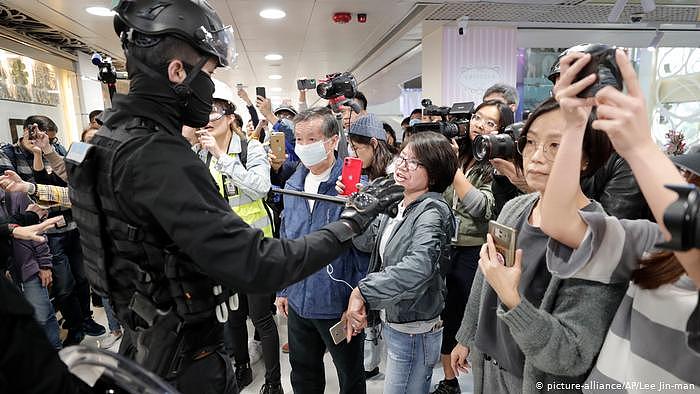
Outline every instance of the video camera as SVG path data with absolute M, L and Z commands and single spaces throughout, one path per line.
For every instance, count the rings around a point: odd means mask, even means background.
M 428 116 L 441 116 L 442 120 L 439 122 L 426 122 L 418 123 L 411 127 L 411 133 L 430 131 L 438 132 L 449 139 L 456 138 L 461 138 L 467 136 L 469 131 L 469 124 L 474 108 L 474 102 L 469 102 L 455 103 L 450 107 L 441 107 L 433 105 L 431 99 L 422 99 L 421 104 L 424 108 L 423 115 Z
M 322 98 L 331 101 L 349 99 L 354 97 L 357 91 L 357 84 L 353 75 L 347 72 L 342 73 L 327 74 L 325 79 L 319 80 L 316 86 L 317 94 Z
M 108 85 L 109 92 L 110 94 L 110 99 L 116 91 L 116 83 L 117 79 L 128 79 L 128 74 L 125 72 L 117 72 L 110 57 L 103 58 L 99 53 L 94 53 L 91 59 L 91 62 L 98 67 L 98 80 Z
M 666 185 L 667 188 L 674 191 L 678 194 L 678 199 L 666 208 L 663 220 L 666 227 L 672 235 L 671 241 L 662 243 L 657 246 L 662 248 L 681 251 L 693 248 L 700 248 L 700 189 L 694 185 L 690 184 L 683 184 L 679 185 Z
M 516 149 L 516 143 L 524 126 L 524 122 L 517 122 L 506 127 L 504 133 L 491 135 L 480 135 L 475 138 L 473 144 L 473 155 L 476 161 L 484 161 L 499 158 L 509 160 L 514 156 Z

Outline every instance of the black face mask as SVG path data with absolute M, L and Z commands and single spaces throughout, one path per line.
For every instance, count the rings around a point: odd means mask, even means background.
M 213 101 L 212 97 L 214 92 L 215 86 L 210 76 L 201 70 L 201 64 L 194 67 L 185 64 L 185 69 L 188 75 L 186 79 L 181 83 L 172 87 L 183 107 L 183 112 L 181 118 L 184 124 L 191 127 L 197 128 L 206 126 L 209 121 L 209 115 L 212 109 Z

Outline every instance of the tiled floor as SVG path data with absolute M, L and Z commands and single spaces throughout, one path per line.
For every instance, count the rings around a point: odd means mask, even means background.
M 258 394 L 264 382 L 264 364 L 261 360 L 252 366 L 253 370 L 254 379 L 251 385 L 242 390 L 240 394 Z M 324 361 L 326 368 L 326 393 L 339 393 L 339 388 L 335 368 L 329 354 L 326 354 Z M 381 372 L 385 370 L 385 358 L 383 355 L 380 367 L 380 374 L 367 381 L 367 392 L 370 394 L 378 394 L 383 392 L 384 382 L 384 376 Z M 289 362 L 289 358 L 287 354 L 281 353 L 281 363 L 282 383 L 286 393 L 292 393 L 290 382 L 290 374 L 291 368 Z M 460 375 L 459 382 L 463 393 L 473 393 L 473 384 L 471 375 Z M 286 319 L 279 319 L 280 344 L 287 342 L 287 334 Z M 103 308 L 94 308 L 94 317 L 96 321 L 106 327 L 107 324 Z M 442 369 L 439 365 L 434 369 L 433 380 L 433 384 L 436 384 L 444 377 Z M 87 336 L 83 343 L 86 345 L 97 346 L 97 342 L 100 338 Z M 251 339 L 252 337 L 252 326 L 249 320 L 248 324 Z M 119 343 L 109 350 L 117 351 Z

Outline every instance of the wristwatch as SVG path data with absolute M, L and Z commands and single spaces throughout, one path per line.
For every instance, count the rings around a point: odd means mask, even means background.
M 12 223 L 8 223 L 7 226 L 9 231 L 9 235 L 12 237 L 14 231 L 17 227 L 21 227 L 17 224 Z

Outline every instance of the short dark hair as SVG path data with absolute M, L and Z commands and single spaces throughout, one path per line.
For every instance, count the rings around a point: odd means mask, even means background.
M 388 123 L 384 122 L 383 121 L 382 125 L 387 135 L 390 135 L 393 139 L 394 143 L 396 143 L 397 138 L 394 129 Z
M 317 119 L 323 119 L 322 127 L 321 125 L 323 133 L 326 138 L 331 138 L 334 136 L 339 136 L 341 131 L 337 120 L 331 109 L 324 107 L 313 107 L 297 114 L 292 121 L 295 126 L 301 122 L 311 121 Z
M 593 129 L 592 124 L 593 119 L 589 116 L 584 133 L 582 148 L 583 154 L 588 161 L 586 169 L 581 172 L 581 177 L 586 177 L 592 175 L 605 164 L 614 150 L 611 142 L 605 132 L 599 130 Z M 519 141 L 525 139 L 533 122 L 539 117 L 545 114 L 560 108 L 559 103 L 551 97 L 546 100 L 537 106 L 527 120 L 520 134 Z M 523 174 L 523 157 L 517 150 L 514 156 L 514 162 L 518 171 Z
M 514 123 L 514 116 L 513 112 L 509 106 L 501 101 L 497 100 L 488 100 L 490 101 L 485 101 L 478 105 L 474 110 L 475 113 L 482 108 L 488 106 L 495 106 L 499 113 L 498 134 L 502 134 L 507 126 Z M 466 171 L 466 166 L 472 161 L 473 155 L 473 143 L 468 137 L 463 139 L 459 149 L 459 165 L 463 167 L 463 170 Z
M 410 115 L 409 118 L 415 114 L 418 114 L 422 116 L 422 114 L 423 112 L 421 108 L 417 108 L 413 110 Z
M 45 131 L 58 131 L 57 125 L 51 119 L 46 116 L 42 115 L 32 115 L 25 119 L 23 127 L 28 130 L 31 125 L 36 124 L 40 130 Z
M 147 36 L 137 32 L 132 33 L 140 38 L 133 39 L 128 45 L 127 65 L 127 71 L 130 76 L 144 72 L 129 62 L 129 57 L 135 57 L 146 65 L 155 69 L 168 63 L 174 59 L 179 59 L 185 63 L 193 66 L 199 62 L 203 55 L 188 43 L 178 38 L 171 35 L 157 36 Z M 154 42 L 156 44 L 139 46 L 133 42 Z
M 243 121 L 242 116 L 237 113 L 232 114 L 234 115 L 235 121 L 239 128 L 243 129 Z
M 454 151 L 450 142 L 446 137 L 441 134 L 434 132 L 420 132 L 411 136 L 410 140 L 405 144 L 404 149 L 410 147 L 416 158 L 426 170 L 428 174 L 429 183 L 428 187 L 429 191 L 443 193 L 449 185 L 453 183 L 454 178 L 457 168 Z
M 401 124 L 402 128 L 404 126 L 408 126 L 410 123 L 410 116 L 409 117 L 405 117 L 402 121 Z
M 102 110 L 94 110 L 89 113 L 89 122 L 93 122 L 93 121 L 97 116 L 101 115 L 104 111 Z
M 360 91 L 356 91 L 354 98 L 355 99 L 359 101 L 363 110 L 366 110 L 368 105 L 366 96 Z
M 499 94 L 503 96 L 506 101 L 506 104 L 510 105 L 513 104 L 518 105 L 518 94 L 516 88 L 512 86 L 505 84 L 501 83 L 497 83 L 488 88 L 483 95 L 483 99 L 484 98 L 492 94 Z

